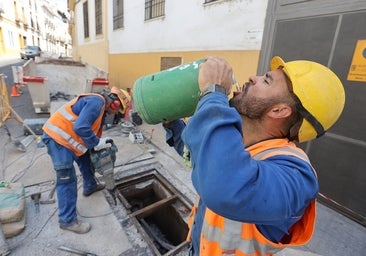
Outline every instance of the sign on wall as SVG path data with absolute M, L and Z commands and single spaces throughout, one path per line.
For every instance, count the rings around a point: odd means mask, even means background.
M 355 81 L 366 82 L 366 40 L 358 40 L 354 52 L 352 60 L 352 63 L 350 67 L 348 75 L 347 80 L 351 81 Z

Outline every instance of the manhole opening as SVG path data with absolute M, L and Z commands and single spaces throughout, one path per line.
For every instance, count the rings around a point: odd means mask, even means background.
M 124 198 L 123 202 L 125 207 L 132 212 L 140 209 L 157 202 L 168 197 L 172 195 L 165 187 L 161 185 L 154 175 L 150 175 L 142 177 L 137 177 L 136 179 L 125 182 L 121 184 L 121 186 L 118 185 L 117 187 L 119 191 Z
M 186 238 L 188 231 L 188 227 L 187 222 L 192 204 L 169 182 L 155 170 L 123 178 L 121 182 L 116 185 L 117 189 L 117 194 L 119 199 L 128 211 L 129 215 L 133 219 L 136 226 L 140 231 L 149 246 L 156 255 L 173 255 L 183 249 L 187 245 Z

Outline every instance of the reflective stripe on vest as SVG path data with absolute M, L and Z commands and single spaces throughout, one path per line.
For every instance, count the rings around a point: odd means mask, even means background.
M 86 153 L 88 149 L 86 147 L 79 143 L 75 140 L 67 133 L 58 127 L 52 124 L 47 122 L 46 124 L 45 122 L 45 127 L 57 133 L 65 140 L 74 148 L 78 150 L 83 153 Z
M 66 106 L 61 107 L 58 111 L 61 113 L 59 114 L 62 114 L 65 118 L 65 119 L 71 122 L 75 122 L 76 120 L 76 118 L 67 111 L 66 110 Z
M 206 208 L 206 210 L 201 232 L 200 251 L 200 255 L 204 256 L 229 255 L 238 256 L 236 255 L 245 256 L 261 255 L 266 256 L 271 255 L 283 249 L 285 246 L 301 244 L 309 240 L 314 229 L 315 209 L 315 199 L 306 209 L 301 219 L 298 224 L 293 226 L 295 230 L 291 229 L 290 233 L 294 232 L 294 239 L 290 240 L 290 244 L 274 243 L 270 241 L 261 234 L 254 224 L 239 222 L 225 218 L 217 214 Z M 310 164 L 308 157 L 301 149 L 294 147 L 290 144 L 286 143 L 279 147 L 273 148 L 268 148 L 261 151 L 252 157 L 257 160 L 262 160 L 275 155 L 292 155 L 304 160 Z M 300 222 L 305 222 L 305 228 Z
M 310 161 L 307 155 L 292 148 L 288 147 L 283 147 L 279 148 L 276 148 L 268 149 L 257 154 L 252 157 L 257 160 L 258 160 L 267 158 L 274 155 L 282 155 L 280 154 L 287 155 L 294 155 L 310 164 Z
M 253 224 L 248 224 L 224 218 L 223 217 L 224 225 L 224 230 L 218 227 L 212 226 L 205 221 L 202 228 L 202 234 L 205 240 L 209 242 L 213 242 L 217 243 L 220 248 L 222 252 L 220 254 L 216 254 L 211 252 L 209 255 L 267 255 L 273 254 L 281 250 L 282 247 L 277 248 L 270 245 L 264 241 L 262 242 L 252 236 L 247 238 L 242 236 L 243 229 L 250 230 L 253 232 Z
M 259 160 L 264 159 L 277 155 L 292 155 L 301 159 L 306 162 L 312 167 L 313 172 L 317 177 L 317 174 L 315 170 L 312 166 L 308 157 L 304 152 L 294 149 L 296 148 L 286 147 L 283 147 L 279 148 L 274 148 L 265 150 L 253 156 L 254 159 Z

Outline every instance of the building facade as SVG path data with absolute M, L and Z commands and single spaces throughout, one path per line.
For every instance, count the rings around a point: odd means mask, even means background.
M 34 45 L 40 47 L 44 53 L 62 55 L 62 56 L 71 55 L 71 38 L 68 30 L 69 26 L 68 21 L 67 12 L 61 9 L 57 4 L 52 1 L 42 0 L 2 0 L 0 3 L 0 56 L 13 55 L 19 56 L 21 48 L 27 45 Z
M 267 0 L 221 0 L 217 1 L 193 0 L 176 1 L 166 0 L 115 0 L 111 1 L 91 0 L 74 1 L 68 0 L 71 17 L 73 45 L 73 58 L 90 63 L 108 72 L 111 84 L 123 88 L 132 87 L 134 82 L 138 77 L 184 63 L 199 59 L 212 54 L 219 55 L 229 60 L 239 81 L 243 81 L 251 74 L 256 73 L 266 12 Z

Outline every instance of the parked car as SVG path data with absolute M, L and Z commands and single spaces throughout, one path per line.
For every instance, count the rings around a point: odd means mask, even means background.
M 29 58 L 35 59 L 36 56 L 41 56 L 41 52 L 42 52 L 41 48 L 38 46 L 28 45 L 21 49 L 20 55 L 21 59 L 31 59 Z

